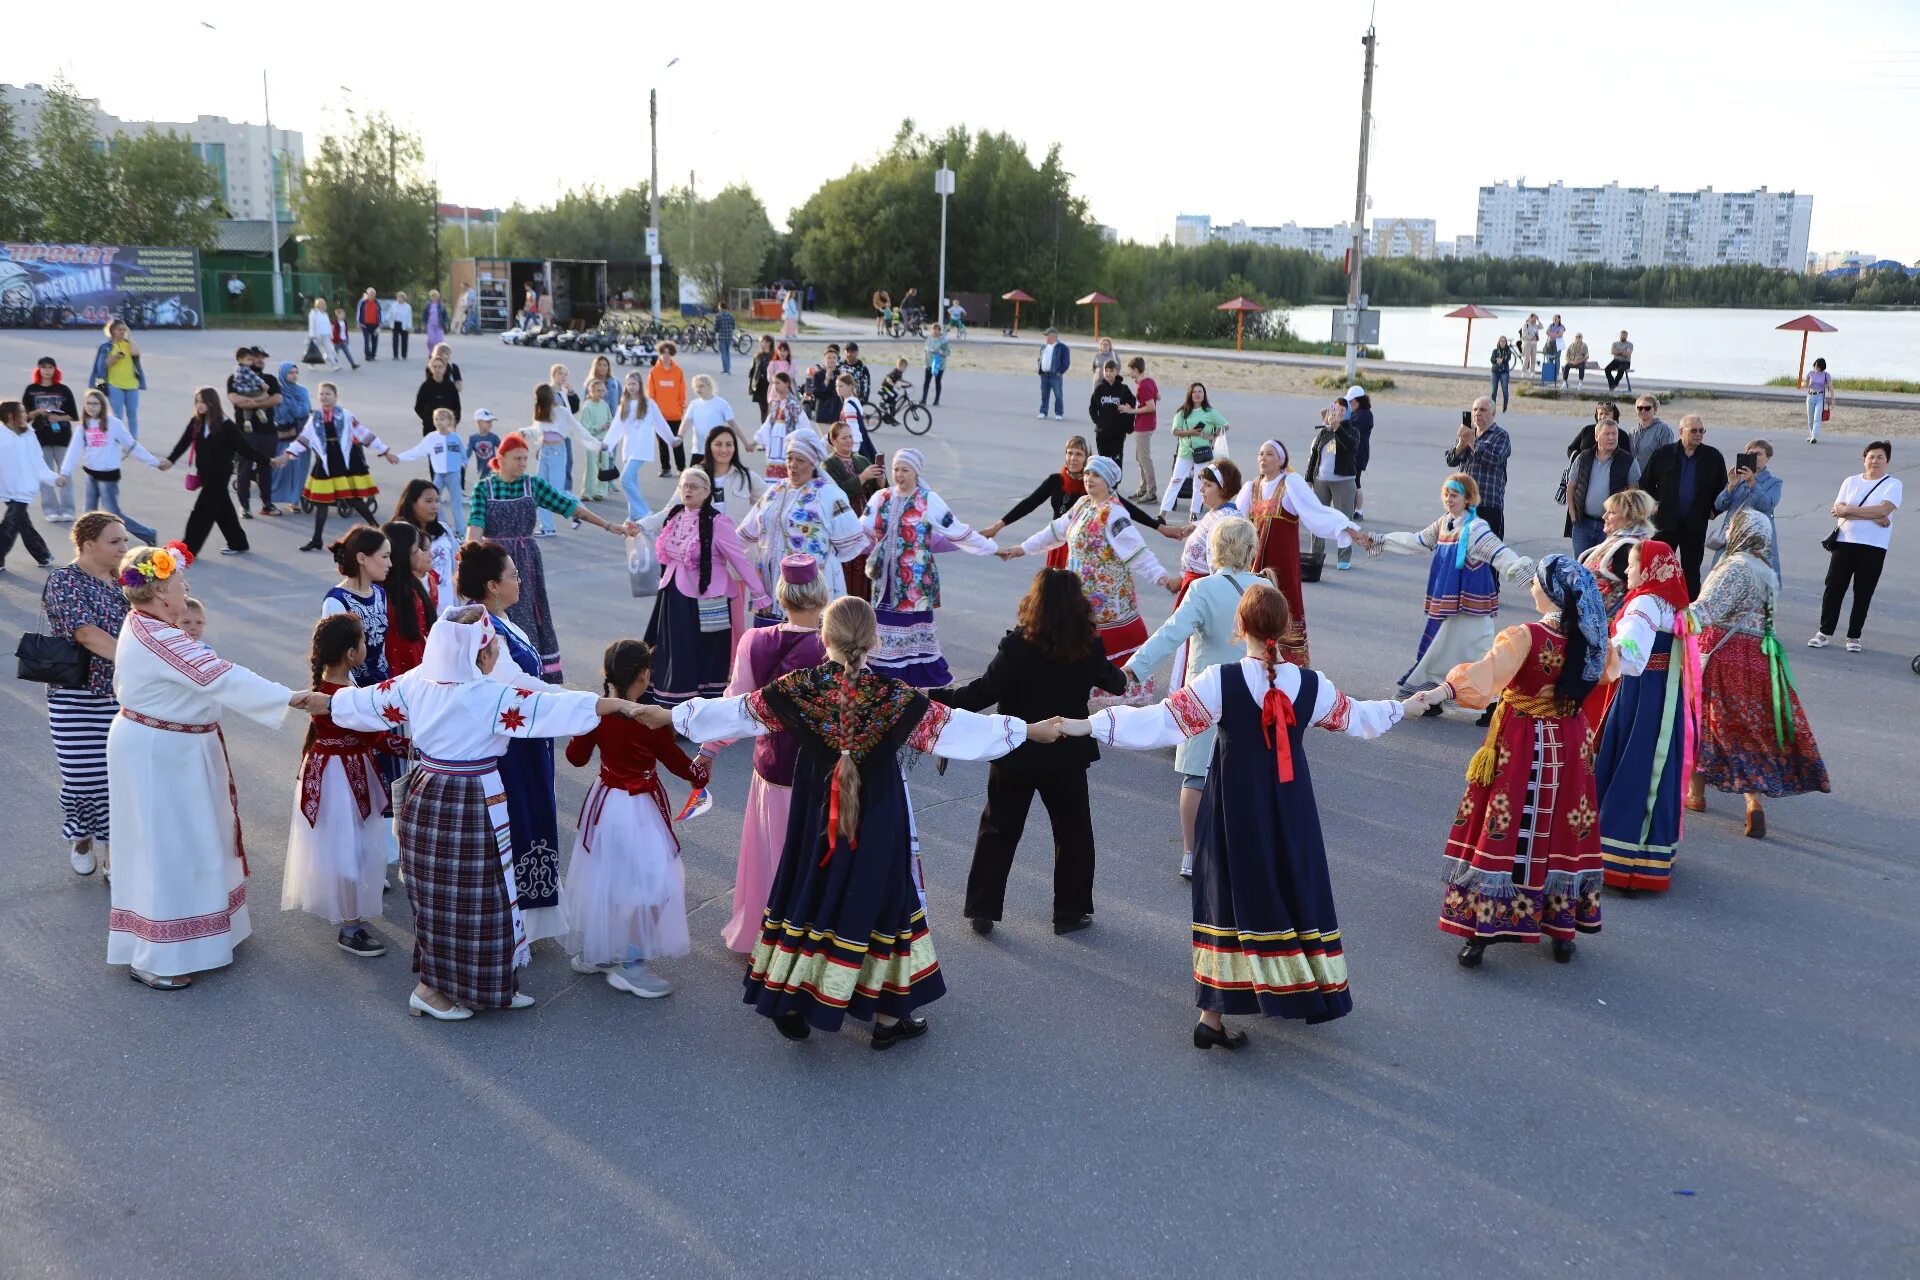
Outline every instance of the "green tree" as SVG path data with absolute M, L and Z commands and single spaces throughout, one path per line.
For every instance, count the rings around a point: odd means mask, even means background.
M 693 281 L 707 306 L 718 305 L 727 288 L 749 286 L 757 281 L 774 243 L 774 233 L 764 205 L 747 185 L 729 186 L 710 199 L 690 201 L 684 191 L 664 202 L 662 236 L 666 255 L 677 264 L 679 277 Z M 665 216 L 668 209 L 675 211 L 672 219 Z
M 91 108 L 63 77 L 54 81 L 46 90 L 46 102 L 33 135 L 34 163 L 23 185 L 41 218 L 40 233 L 49 241 L 65 243 L 111 243 L 118 240 L 116 224 L 117 206 L 113 165 L 105 144 L 97 137 Z
M 109 149 L 116 197 L 116 242 L 153 245 L 181 245 L 211 250 L 217 239 L 217 221 L 226 216 L 218 174 L 193 151 L 191 143 L 176 134 L 146 133 L 131 138 L 118 134 Z
M 16 241 L 29 241 L 36 238 L 40 222 L 39 211 L 33 200 L 30 188 L 32 164 L 29 140 L 17 132 L 12 107 L 0 101 L 0 238 Z
M 316 160 L 306 167 L 300 189 L 298 218 L 311 238 L 310 246 L 317 266 L 344 278 L 353 290 L 370 284 L 383 294 L 430 284 L 434 258 L 434 191 L 421 172 L 424 152 L 419 137 L 397 128 L 383 112 L 355 118 L 348 133 L 323 138 Z

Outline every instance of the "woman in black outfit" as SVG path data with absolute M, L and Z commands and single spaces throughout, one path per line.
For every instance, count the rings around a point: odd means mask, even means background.
M 965 911 L 977 933 L 987 934 L 1002 916 L 1007 881 L 1033 797 L 1037 792 L 1048 813 L 1055 845 L 1053 928 L 1060 935 L 1091 925 L 1094 852 L 1087 770 L 1099 753 L 1090 737 L 1045 744 L 1027 742 L 992 764 L 965 896 Z M 1065 569 L 1041 568 L 1019 607 L 1018 626 L 1006 633 L 983 675 L 966 685 L 928 692 L 933 701 L 976 712 L 998 705 L 1001 714 L 1043 720 L 1055 716 L 1084 717 L 1091 688 L 1117 695 L 1126 691 L 1126 675 L 1106 659 L 1079 576 Z
M 769 366 L 774 357 L 774 342 L 771 334 L 762 334 L 759 341 L 759 346 L 752 359 L 747 375 L 749 397 L 759 410 L 759 421 L 764 423 L 767 417 L 771 380 Z
M 220 554 L 237 556 L 251 549 L 229 492 L 236 455 L 270 467 L 274 459 L 254 446 L 230 419 L 224 416 L 218 391 L 204 386 L 194 393 L 194 414 L 167 459 L 175 462 L 192 447 L 195 457 L 193 472 L 198 481 L 197 496 L 186 523 L 183 542 L 197 559 L 210 530 L 217 525 L 227 545 Z
M 1020 520 L 1047 503 L 1049 522 L 1063 516 L 1085 492 L 1084 475 L 1091 451 L 1084 436 L 1075 435 L 1066 440 L 1064 467 L 1044 478 L 1038 486 L 1000 519 L 980 530 L 984 536 L 993 537 L 1009 524 Z M 1129 500 L 1121 498 L 1121 503 L 1135 522 L 1146 528 L 1158 530 L 1164 524 L 1158 514 L 1144 510 Z M 1068 549 L 1062 545 L 1046 553 L 1049 567 L 1065 567 Z
M 1357 385 L 1348 389 L 1348 400 L 1351 423 L 1360 434 L 1356 457 L 1355 500 L 1354 520 L 1363 519 L 1363 502 L 1362 483 L 1365 471 L 1370 461 L 1370 441 L 1374 420 L 1370 397 Z
M 428 360 L 426 375 L 416 393 L 414 410 L 421 423 L 423 437 L 433 431 L 433 416 L 436 409 L 444 407 L 452 411 L 456 424 L 460 422 L 462 411 L 460 393 L 446 360 L 437 356 Z

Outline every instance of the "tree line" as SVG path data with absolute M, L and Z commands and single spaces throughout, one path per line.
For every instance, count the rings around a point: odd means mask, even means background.
M 227 216 L 219 175 L 194 152 L 191 142 L 173 133 L 118 133 L 111 139 L 96 138 L 92 110 L 63 78 L 46 89 L 46 104 L 31 134 L 20 131 L 12 108 L 0 102 L 0 240 L 32 242 L 214 247 L 217 221 Z

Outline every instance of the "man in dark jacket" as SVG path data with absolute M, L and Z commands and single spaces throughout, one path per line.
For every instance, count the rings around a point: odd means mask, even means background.
M 1064 738 L 1054 743 L 1024 743 L 990 766 L 986 805 L 981 817 L 965 897 L 965 911 L 977 933 L 987 934 L 1002 916 L 1006 884 L 1035 792 L 1048 811 L 1055 847 L 1053 918 L 1055 933 L 1069 933 L 1091 924 L 1094 858 L 1087 771 L 1099 752 L 1090 738 Z M 1021 611 L 1029 626 L 1045 640 L 1037 645 L 1019 628 L 1006 633 L 984 674 L 968 684 L 928 693 L 935 702 L 979 712 L 998 705 L 1000 714 L 1042 720 L 1058 715 L 1076 718 L 1086 715 L 1090 687 L 1118 695 L 1126 690 L 1126 675 L 1107 660 L 1082 603 L 1078 611 L 1087 633 L 1076 657 L 1061 651 L 1056 617 L 1068 588 L 1082 592 L 1078 578 L 1064 569 L 1041 569 Z
M 20 397 L 47 466 L 55 472 L 61 471 L 79 412 L 73 392 L 65 383 L 54 356 L 42 356 L 37 363 L 36 371 Z M 71 521 L 76 514 L 72 487 L 57 488 L 42 484 L 40 490 L 42 510 L 50 524 Z
M 1347 401 L 1344 397 L 1335 400 L 1330 408 L 1323 411 L 1321 427 L 1312 445 L 1307 466 L 1306 477 L 1316 496 L 1323 503 L 1351 517 L 1357 504 L 1357 484 L 1362 436 L 1350 416 Z M 1351 566 L 1351 546 L 1342 546 L 1337 549 L 1337 567 L 1343 571 Z M 1307 555 L 1317 559 L 1324 557 L 1324 540 L 1315 536 Z
M 1657 499 L 1655 538 L 1678 548 L 1690 597 L 1699 593 L 1705 538 L 1714 517 L 1714 502 L 1724 484 L 1727 466 L 1720 451 L 1704 444 L 1705 426 L 1699 415 L 1689 414 L 1681 419 L 1678 441 L 1658 448 L 1644 462 L 1639 486 Z
M 265 372 L 266 352 L 258 347 L 246 347 L 236 351 L 237 373 L 229 377 L 226 386 L 236 425 L 253 447 L 253 453 L 267 459 L 267 463 L 256 462 L 251 454 L 242 458 L 234 481 L 240 517 L 250 519 L 252 515 L 249 496 L 251 489 L 257 485 L 261 499 L 263 516 L 276 516 L 281 513 L 271 500 L 272 473 L 269 465 L 278 443 L 277 410 L 284 396 L 277 377 Z M 250 370 L 255 378 L 243 386 L 238 383 L 240 365 Z
M 1637 484 L 1641 472 L 1615 421 L 1603 416 L 1585 431 L 1594 438 L 1576 454 L 1568 469 L 1566 484 L 1566 512 L 1563 534 L 1571 539 L 1573 556 L 1578 559 L 1604 539 L 1604 506 L 1608 498 Z
M 1133 430 L 1133 415 L 1129 412 L 1135 405 L 1134 394 L 1121 377 L 1118 361 L 1108 360 L 1102 368 L 1100 380 L 1095 383 L 1090 397 L 1089 414 L 1094 425 L 1096 453 L 1118 463 L 1122 462 L 1126 442 Z
M 857 396 L 864 406 L 871 400 L 871 370 L 862 358 L 858 343 L 850 341 L 845 344 L 840 371 L 854 379 Z
M 828 344 L 823 355 L 823 364 L 811 371 L 802 392 L 802 397 L 815 423 L 823 428 L 823 436 L 839 419 L 843 402 L 835 386 L 840 372 L 838 344 Z

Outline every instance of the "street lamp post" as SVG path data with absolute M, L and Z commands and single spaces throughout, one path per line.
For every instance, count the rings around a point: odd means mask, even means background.
M 948 199 L 954 190 L 954 172 L 946 167 L 944 153 L 935 176 L 935 189 L 941 200 L 941 225 L 935 323 L 944 323 L 947 305 L 945 287 Z
M 284 289 L 281 274 L 277 210 L 278 197 L 277 158 L 271 121 L 269 73 L 263 68 L 262 74 L 266 140 L 268 153 L 267 168 L 269 181 L 268 202 L 273 282 L 272 290 L 273 310 L 276 317 L 284 315 Z M 201 20 L 200 26 L 210 31 L 218 31 L 214 24 Z
M 661 305 L 660 270 L 662 259 L 660 247 L 657 113 L 657 88 L 649 88 L 649 111 L 651 154 L 649 193 L 649 224 L 646 249 L 649 257 L 651 310 L 655 320 L 659 318 Z M 679 59 L 676 55 L 666 64 L 664 70 L 676 65 Z

